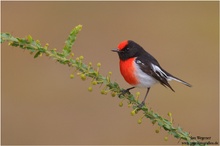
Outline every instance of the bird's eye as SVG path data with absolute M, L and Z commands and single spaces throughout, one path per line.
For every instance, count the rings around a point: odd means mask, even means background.
M 127 46 L 126 51 L 129 51 L 130 48 L 129 49 Z

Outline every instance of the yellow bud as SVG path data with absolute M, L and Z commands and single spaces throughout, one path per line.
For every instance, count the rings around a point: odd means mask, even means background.
M 168 116 L 171 117 L 172 117 L 172 113 L 170 112 L 168 112 Z
M 121 108 L 123 106 L 123 102 L 120 102 L 119 105 Z
M 132 106 L 131 102 L 129 105 L 128 103 L 128 107 L 131 107 Z
M 105 94 L 105 90 L 101 90 L 101 94 Z
M 163 140 L 168 141 L 168 137 L 167 136 L 163 138 L 165 139 Z
M 78 25 L 77 27 L 76 25 L 76 29 L 81 30 L 82 29 L 82 25 Z
M 97 85 L 97 81 L 93 81 L 92 84 L 93 85 Z
M 140 92 L 138 92 L 137 91 L 136 96 L 140 96 Z
M 115 97 L 117 95 L 115 94 L 117 93 L 113 92 L 111 94 L 112 97 Z
M 79 59 L 82 60 L 85 58 L 82 56 L 80 56 Z
M 86 75 L 85 74 L 81 74 L 81 76 L 80 76 L 83 81 L 87 80 L 86 79 Z
M 92 92 L 93 88 L 92 90 L 92 87 L 89 87 L 88 90 L 90 92 Z
M 138 122 L 138 124 L 141 124 L 142 123 L 142 119 L 139 119 Z
M 77 56 L 76 61 L 79 61 L 79 58 Z
M 33 40 L 31 36 L 29 35 L 28 34 L 27 38 L 30 43 L 32 40 Z
M 131 115 L 134 116 L 136 114 L 136 110 L 132 110 L 134 111 L 131 111 Z
M 100 67 L 101 65 L 101 63 L 97 63 L 97 67 Z
M 71 74 L 70 77 L 72 80 L 74 78 L 74 74 Z
M 39 40 L 35 40 L 37 41 L 35 42 L 39 44 L 41 42 Z
M 156 129 L 155 132 L 158 133 L 159 133 L 159 129 Z

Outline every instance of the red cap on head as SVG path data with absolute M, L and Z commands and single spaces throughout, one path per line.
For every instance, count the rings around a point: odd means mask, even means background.
M 122 42 L 118 45 L 118 49 L 121 50 L 126 46 L 128 45 L 128 40 L 126 40 Z

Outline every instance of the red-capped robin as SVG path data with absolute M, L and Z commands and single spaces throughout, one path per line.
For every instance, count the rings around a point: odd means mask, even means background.
M 172 75 L 163 69 L 155 58 L 147 52 L 139 45 L 133 41 L 131 40 L 125 40 L 119 44 L 117 49 L 113 49 L 112 51 L 118 53 L 120 61 L 119 60 L 120 67 L 120 71 L 125 80 L 133 87 L 126 89 L 126 92 L 136 87 L 143 87 L 147 88 L 147 91 L 143 101 L 142 101 L 141 105 L 142 107 L 145 103 L 146 98 L 152 85 L 156 84 L 154 83 L 159 83 L 164 86 L 169 88 L 174 92 L 175 92 L 168 82 L 169 81 L 174 80 L 184 84 L 185 85 L 190 87 L 192 86 L 188 83 Z

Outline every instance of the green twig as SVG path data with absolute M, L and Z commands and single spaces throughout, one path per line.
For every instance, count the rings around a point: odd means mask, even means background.
M 47 56 L 52 58 L 62 64 L 67 65 L 74 68 L 78 72 L 77 75 L 79 75 L 82 80 L 85 80 L 87 77 L 92 78 L 91 84 L 88 89 L 91 93 L 93 85 L 102 84 L 105 86 L 101 91 L 101 94 L 106 94 L 110 92 L 113 97 L 120 94 L 123 89 L 116 82 L 112 82 L 110 78 L 111 72 L 106 76 L 104 76 L 99 73 L 99 69 L 101 65 L 99 62 L 96 67 L 92 67 L 92 63 L 86 64 L 83 63 L 83 56 L 77 57 L 73 59 L 74 54 L 73 54 L 71 49 L 76 39 L 76 35 L 81 31 L 82 27 L 81 25 L 77 25 L 71 32 L 68 38 L 65 42 L 65 45 L 61 53 L 54 49 L 49 49 L 49 44 L 42 46 L 39 40 L 34 40 L 30 35 L 25 38 L 16 38 L 8 33 L 1 33 L 1 38 L 0 43 L 7 42 L 9 46 L 18 47 L 22 49 L 29 50 L 31 54 L 35 53 L 34 58 L 41 56 L 44 54 Z M 145 117 L 151 120 L 152 124 L 156 124 L 156 123 L 171 135 L 178 139 L 186 141 L 189 145 L 195 145 L 195 144 L 199 145 L 198 141 L 192 141 L 190 137 L 191 137 L 189 133 L 184 131 L 180 126 L 174 127 L 171 113 L 168 113 L 170 120 L 164 118 L 152 110 L 145 106 L 139 108 L 140 101 L 138 100 L 139 94 L 138 92 L 136 96 L 129 94 L 118 96 L 123 101 L 128 99 L 129 106 L 133 106 L 133 110 L 131 111 L 131 115 L 135 115 L 139 112 L 143 112 L 143 116 L 138 120 L 138 123 L 141 124 L 143 118 Z M 70 78 L 74 78 L 74 73 L 70 74 Z M 123 106 L 123 102 L 120 102 L 119 106 Z M 154 132 L 159 133 L 159 129 Z M 164 139 L 165 140 L 169 139 L 166 136 Z

